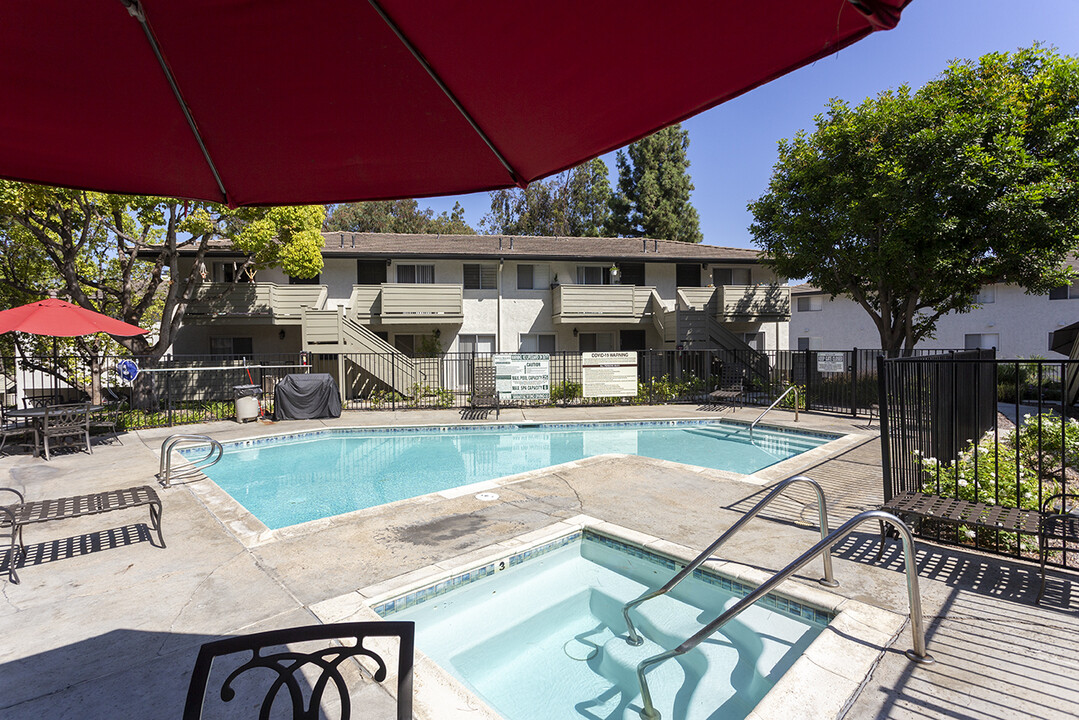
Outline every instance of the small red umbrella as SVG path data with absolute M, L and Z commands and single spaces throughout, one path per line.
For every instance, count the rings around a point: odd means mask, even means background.
M 55 337 L 76 337 L 101 332 L 116 336 L 126 337 L 144 334 L 149 331 L 110 317 L 55 298 L 50 298 L 0 312 L 0 333 L 15 331 Z
M 457 194 L 526 184 L 622 146 L 732 98 L 897 23 L 909 0 L 543 0 L 535 3 L 506 0 L 258 0 L 41 0 L 4 3 L 0 34 L 0 176 L 18 180 L 118 192 L 206 199 L 237 205 L 322 203 Z

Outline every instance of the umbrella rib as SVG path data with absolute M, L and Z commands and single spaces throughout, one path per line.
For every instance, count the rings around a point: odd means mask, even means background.
M 495 145 L 493 141 L 479 125 L 441 78 L 420 51 L 409 39 L 381 6 L 378 0 L 368 0 L 371 6 L 404 45 L 469 124 L 489 148 L 509 174 L 514 184 L 523 187 L 526 183 L 501 152 Z
M 182 94 L 174 76 L 165 59 L 158 43 L 146 19 L 144 10 L 139 0 L 121 0 L 131 16 L 139 22 L 150 45 L 181 109 L 218 187 L 224 202 L 228 204 L 228 194 L 225 189 L 223 182 L 211 157 L 189 107 Z

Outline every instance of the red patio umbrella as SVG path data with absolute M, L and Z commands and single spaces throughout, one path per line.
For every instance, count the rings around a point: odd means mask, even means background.
M 0 177 L 107 191 L 208 199 L 236 205 L 314 203 L 443 195 L 523 185 L 621 146 L 716 105 L 896 23 L 909 0 L 689 0 L 661 3 L 650 0 L 551 0 L 527 3 L 496 0 L 243 1 L 239 0 L 40 0 L 5 4 L 0 43 Z
M 15 331 L 55 337 L 71 337 L 87 335 L 100 332 L 123 337 L 145 334 L 149 331 L 110 317 L 55 298 L 50 298 L 0 312 L 0 333 Z

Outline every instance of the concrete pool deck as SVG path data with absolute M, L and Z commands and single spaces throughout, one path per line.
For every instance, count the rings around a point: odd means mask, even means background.
M 763 485 L 714 477 L 672 464 L 623 456 L 535 475 L 499 488 L 497 501 L 480 501 L 473 494 L 406 501 L 348 516 L 347 520 L 248 547 L 185 484 L 161 491 L 166 550 L 151 546 L 143 509 L 27 527 L 28 557 L 16 586 L 0 576 L 4 604 L 0 609 L 0 716 L 7 718 L 178 718 L 199 645 L 225 635 L 318 622 L 312 606 L 583 514 L 691 548 L 704 548 L 759 499 Z M 911 645 L 907 630 L 891 645 L 847 713 L 847 718 L 1064 718 L 1079 715 L 1079 611 L 1072 575 L 1051 571 L 1044 605 L 1033 605 L 1040 578 L 1036 566 L 919 541 L 918 561 L 929 650 L 938 663 L 915 668 L 901 652 Z M 340 420 L 241 425 L 225 422 L 127 433 L 121 444 L 95 444 L 94 453 L 61 454 L 49 463 L 23 455 L 0 458 L 1 481 L 36 499 L 154 483 L 161 440 L 175 432 L 205 433 L 222 440 L 332 426 L 460 423 L 459 411 L 346 412 Z M 864 420 L 805 413 L 797 424 L 790 413 L 775 411 L 768 420 L 788 427 L 861 434 L 865 437 L 832 459 L 811 458 L 806 473 L 824 486 L 833 525 L 881 502 L 879 444 Z M 725 548 L 723 556 L 760 570 L 778 570 L 814 541 L 817 513 L 808 493 L 778 501 Z M 905 615 L 906 597 L 900 548 L 893 542 L 877 566 L 875 523 L 841 543 L 834 556 L 840 595 Z M 557 408 L 502 411 L 500 422 L 668 418 L 753 418 L 760 410 L 714 411 L 686 405 L 630 408 Z M 813 564 L 791 581 L 816 585 L 817 568 Z M 842 668 L 821 668 L 826 673 L 842 675 Z

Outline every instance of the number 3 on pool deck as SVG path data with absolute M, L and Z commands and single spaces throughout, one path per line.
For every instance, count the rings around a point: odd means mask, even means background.
M 500 570 L 500 571 L 505 569 L 505 562 L 500 560 L 498 570 Z

